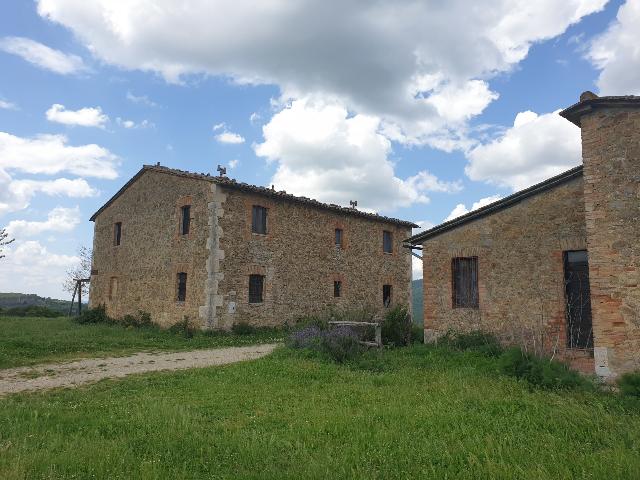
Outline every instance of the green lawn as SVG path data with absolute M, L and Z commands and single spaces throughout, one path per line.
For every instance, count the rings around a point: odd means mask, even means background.
M 260 360 L 214 368 L 131 377 L 78 389 L 0 398 L 0 479 L 70 478 L 126 479 L 241 478 L 376 478 L 559 479 L 640 478 L 640 402 L 598 392 L 548 392 L 530 389 L 526 384 L 497 374 L 495 361 L 470 352 L 458 353 L 421 345 L 383 353 L 384 371 L 376 373 L 308 359 L 283 348 Z
M 254 344 L 281 340 L 281 334 L 273 332 L 264 332 L 239 336 L 219 333 L 208 335 L 199 332 L 192 339 L 155 328 L 129 329 L 115 325 L 97 324 L 79 325 L 67 318 L 0 317 L 0 369 L 4 368 L 85 357 L 94 357 L 110 355 L 122 355 L 143 350 L 180 350 Z

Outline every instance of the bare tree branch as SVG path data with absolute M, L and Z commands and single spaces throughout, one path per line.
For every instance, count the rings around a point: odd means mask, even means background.
M 76 286 L 76 279 L 81 279 L 90 278 L 91 273 L 92 255 L 92 250 L 82 245 L 77 252 L 80 259 L 79 264 L 66 272 L 66 277 L 63 283 L 63 289 L 72 295 Z M 87 295 L 89 291 L 89 285 L 85 283 L 82 286 L 82 294 Z
M 5 257 L 6 256 L 2 254 L 2 247 L 7 245 L 15 241 L 15 238 L 8 240 L 9 235 L 6 231 L 5 228 L 0 228 L 0 259 Z

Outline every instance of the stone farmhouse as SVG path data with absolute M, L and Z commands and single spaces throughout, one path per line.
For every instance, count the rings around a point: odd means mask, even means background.
M 480 329 L 493 331 L 506 342 L 520 343 L 530 348 L 569 362 L 576 368 L 610 378 L 640 368 L 640 96 L 599 97 L 586 91 L 577 103 L 559 114 L 581 128 L 583 165 L 465 215 L 413 236 L 406 241 L 411 248 L 423 250 L 425 337 L 433 339 L 450 329 L 463 330 Z
M 191 173 L 158 165 L 144 167 L 90 218 L 95 224 L 89 306 L 105 305 L 109 315 L 117 317 L 142 310 L 150 313 L 154 322 L 167 327 L 186 318 L 204 328 L 228 328 L 240 322 L 264 326 L 290 324 L 303 315 L 334 309 L 372 308 L 380 312 L 393 305 L 411 305 L 411 253 L 402 247 L 402 240 L 411 235 L 412 223 L 291 195 L 282 191 L 240 183 L 226 177 Z

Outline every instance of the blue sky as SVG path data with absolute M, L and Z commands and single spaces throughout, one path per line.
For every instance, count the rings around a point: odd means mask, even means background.
M 277 1 L 258 9 L 249 2 L 188 0 L 179 9 L 169 1 L 138 0 L 130 2 L 44 0 L 4 3 L 0 23 L 0 220 L 16 239 L 0 262 L 0 290 L 65 297 L 60 283 L 81 245 L 91 246 L 93 225 L 88 218 L 144 164 L 155 163 L 198 172 L 214 172 L 218 163 L 227 166 L 229 177 L 345 205 L 356 198 L 361 208 L 417 222 L 426 227 L 509 194 L 580 163 L 579 130 L 552 112 L 575 103 L 583 90 L 612 95 L 640 94 L 637 22 L 640 18 L 638 1 L 585 0 L 526 2 L 512 0 L 499 7 L 471 9 L 463 2 L 391 2 L 363 12 L 357 2 L 342 2 L 337 9 L 309 0 L 296 7 Z

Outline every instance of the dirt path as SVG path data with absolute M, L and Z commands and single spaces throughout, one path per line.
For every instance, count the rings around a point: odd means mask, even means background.
M 67 363 L 48 364 L 0 370 L 0 396 L 18 392 L 49 389 L 61 387 L 73 387 L 107 378 L 118 378 L 133 374 L 166 370 L 177 370 L 221 365 L 259 358 L 272 352 L 279 344 L 265 344 L 259 345 L 166 353 L 139 353 L 124 357 L 86 359 Z

